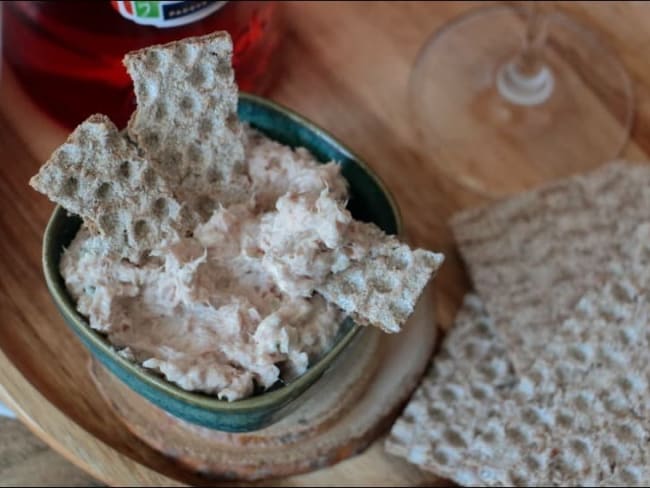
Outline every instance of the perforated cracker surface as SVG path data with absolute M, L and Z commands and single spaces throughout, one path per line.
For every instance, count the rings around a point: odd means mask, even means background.
M 163 45 L 152 46 L 127 54 L 124 63 L 134 83 L 138 106 L 129 123 L 127 130 L 129 134 L 147 154 L 157 162 L 163 175 L 170 183 L 181 200 L 188 203 L 206 218 L 218 203 L 228 204 L 248 196 L 245 190 L 247 181 L 243 173 L 244 150 L 241 138 L 242 130 L 237 117 L 238 92 L 231 63 L 232 43 L 226 32 L 217 33 L 199 38 L 189 38 Z
M 367 246 L 367 251 L 363 258 L 352 262 L 343 270 L 332 274 L 316 290 L 330 302 L 336 304 L 360 324 L 377 326 L 386 332 L 395 333 L 412 313 L 417 300 L 429 280 L 444 260 L 443 255 L 420 249 L 413 250 L 393 236 L 386 235 L 375 225 L 356 222 L 354 226 L 357 231 L 354 240 L 361 246 Z
M 453 328 L 446 339 L 441 353 L 402 416 L 394 425 L 385 446 L 388 451 L 465 486 L 530 486 L 551 485 L 574 486 L 642 486 L 650 481 L 648 443 L 650 437 L 648 403 L 650 399 L 648 311 L 648 291 L 630 288 L 624 293 L 615 290 L 620 286 L 613 281 L 581 299 L 582 304 L 575 318 L 559 327 L 563 338 L 516 380 L 508 364 L 504 347 L 476 297 L 467 298 Z M 615 304 L 620 319 L 613 323 L 609 311 L 603 310 L 602 303 Z
M 149 250 L 159 243 L 174 239 L 192 227 L 192 220 L 184 208 L 176 201 L 167 185 L 148 162 L 139 156 L 136 148 L 121 134 L 107 117 L 95 114 L 78 126 L 65 143 L 53 153 L 51 157 L 30 182 L 34 188 L 71 212 L 80 215 L 92 231 L 102 234 L 109 250 L 136 262 Z
M 566 319 L 581 296 L 588 290 L 599 286 L 609 273 L 624 266 L 626 244 L 641 225 L 650 221 L 650 167 L 617 162 L 589 174 L 580 175 L 484 208 L 457 215 L 452 222 L 455 235 L 477 290 L 507 343 L 517 370 L 530 365 L 537 355 L 556 334 L 556 326 Z

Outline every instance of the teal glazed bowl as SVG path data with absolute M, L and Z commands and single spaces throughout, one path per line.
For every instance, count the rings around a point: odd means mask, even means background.
M 350 342 L 365 329 L 348 319 L 344 321 L 332 348 L 320 358 L 301 376 L 286 384 L 279 384 L 266 391 L 238 401 L 228 402 L 205 394 L 188 392 L 118 355 L 104 336 L 90 328 L 85 318 L 78 313 L 74 301 L 67 291 L 59 270 L 59 261 L 63 251 L 73 239 L 81 224 L 80 217 L 68 214 L 62 207 L 57 207 L 52 215 L 45 231 L 43 245 L 43 266 L 49 292 L 65 321 L 96 359 L 130 388 L 165 411 L 183 420 L 206 427 L 226 432 L 248 432 L 260 429 L 280 420 L 299 406 L 306 390 L 311 387 L 317 387 L 317 381 L 344 351 Z M 359 158 L 319 127 L 286 108 L 256 96 L 241 93 L 238 110 L 240 118 L 272 139 L 292 147 L 305 146 L 320 162 L 337 161 L 342 167 L 342 173 L 349 183 L 350 191 L 349 210 L 359 220 L 374 222 L 386 232 L 394 234 L 401 232 L 401 219 L 395 202 L 379 179 Z

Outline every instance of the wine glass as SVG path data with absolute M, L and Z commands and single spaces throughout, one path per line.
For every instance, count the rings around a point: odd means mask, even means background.
M 431 36 L 419 52 L 409 83 L 409 106 L 419 140 L 434 162 L 455 182 L 485 198 L 498 199 L 555 179 L 591 169 L 618 156 L 627 140 L 633 119 L 634 106 L 631 80 L 618 58 L 596 33 L 561 12 L 549 9 L 545 2 L 528 2 L 522 6 L 513 3 L 476 8 L 453 20 Z

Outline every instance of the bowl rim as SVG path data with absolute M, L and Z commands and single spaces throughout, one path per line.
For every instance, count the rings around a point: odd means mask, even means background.
M 73 302 L 62 282 L 57 263 L 51 262 L 48 251 L 53 248 L 55 222 L 64 217 L 67 211 L 57 204 L 50 218 L 45 230 L 42 251 L 42 262 L 47 286 L 64 319 L 74 327 L 75 332 L 103 353 L 107 355 L 139 380 L 155 390 L 193 406 L 218 412 L 237 412 L 258 410 L 291 400 L 294 392 L 304 390 L 329 367 L 339 354 L 358 334 L 363 326 L 353 323 L 349 330 L 323 355 L 300 376 L 279 388 L 230 402 L 203 393 L 184 390 L 178 386 L 119 355 L 107 339 L 89 325 L 87 321 L 69 304 Z M 397 234 L 403 234 L 403 223 L 401 214 L 393 195 L 380 178 L 361 158 L 315 123 L 284 106 L 265 98 L 241 91 L 239 97 L 282 113 L 291 120 L 315 133 L 361 167 L 381 190 L 394 214 Z

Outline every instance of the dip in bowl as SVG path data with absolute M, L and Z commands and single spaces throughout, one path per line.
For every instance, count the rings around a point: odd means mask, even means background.
M 305 373 L 286 383 L 279 382 L 267 390 L 258 392 L 250 397 L 230 402 L 209 395 L 187 391 L 121 356 L 102 334 L 90 328 L 85 318 L 77 312 L 75 301 L 69 294 L 59 270 L 60 260 L 64 249 L 71 243 L 82 223 L 80 217 L 68 214 L 62 207 L 56 207 L 45 232 L 43 247 L 43 265 L 48 288 L 65 321 L 80 338 L 91 354 L 130 388 L 167 412 L 183 420 L 206 427 L 229 432 L 246 432 L 261 429 L 281 419 L 300 405 L 303 394 L 309 387 L 317 387 L 317 381 L 346 349 L 349 343 L 366 330 L 348 319 L 343 321 L 331 348 L 313 362 Z M 374 223 L 390 235 L 400 232 L 400 216 L 393 199 L 377 177 L 367 166 L 326 132 L 289 110 L 269 101 L 249 94 L 241 93 L 238 108 L 239 118 L 271 139 L 288 146 L 306 148 L 321 162 L 335 161 L 341 165 L 341 173 L 350 186 L 348 208 L 355 219 Z

